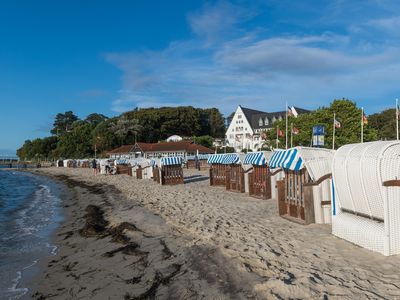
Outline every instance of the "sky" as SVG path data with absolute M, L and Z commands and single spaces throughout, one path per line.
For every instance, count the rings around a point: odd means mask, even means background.
M 25 140 L 48 136 L 56 114 L 71 110 L 81 118 L 95 112 L 113 116 L 134 108 L 187 105 L 198 107 L 218 107 L 226 116 L 239 105 L 265 111 L 283 110 L 286 103 L 311 110 L 329 104 L 333 99 L 348 98 L 357 102 L 369 114 L 394 106 L 395 99 L 400 96 L 400 1 L 368 0 L 292 1 L 288 0 L 218 1 L 118 1 L 72 1 L 16 1 L 0 1 L 0 154 L 14 152 Z

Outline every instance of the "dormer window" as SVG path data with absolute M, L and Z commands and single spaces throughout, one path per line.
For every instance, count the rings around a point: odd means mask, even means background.
M 277 120 L 275 116 L 273 116 L 272 121 L 272 123 L 275 123 Z
M 261 117 L 259 120 L 259 126 L 263 126 L 263 121 Z
M 283 120 L 282 116 L 279 116 L 279 121 L 282 121 Z
M 269 124 L 269 122 L 268 117 L 265 117 L 264 123 L 267 127 Z

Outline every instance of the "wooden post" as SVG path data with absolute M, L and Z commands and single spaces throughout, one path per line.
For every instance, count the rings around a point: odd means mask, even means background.
M 230 190 L 230 167 L 228 167 L 225 171 L 226 176 L 225 177 L 225 184 L 226 190 Z
M 313 202 L 313 186 L 304 186 L 304 218 L 305 224 L 308 224 L 315 223 L 314 200 Z
M 287 209 L 285 200 L 286 196 L 285 189 L 285 181 L 284 179 L 276 182 L 277 184 L 277 193 L 278 205 L 279 215 L 281 216 L 287 214 Z
M 252 196 L 254 195 L 254 171 L 248 174 L 249 184 L 249 195 Z
M 242 167 L 241 167 L 240 171 L 239 175 L 240 173 L 240 192 L 243 193 L 245 192 L 245 184 L 244 171 Z

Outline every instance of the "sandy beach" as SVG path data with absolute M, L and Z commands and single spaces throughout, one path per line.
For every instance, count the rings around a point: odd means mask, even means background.
M 150 180 L 140 180 L 124 175 L 94 177 L 89 169 L 49 168 L 35 171 L 63 182 L 71 189 L 71 196 L 64 200 L 65 220 L 59 229 L 54 241 L 58 248 L 58 254 L 43 263 L 43 274 L 32 283 L 32 295 L 37 299 L 287 299 L 400 299 L 400 256 L 385 257 L 339 239 L 330 234 L 330 225 L 311 225 L 305 226 L 290 222 L 278 217 L 276 200 L 258 200 L 243 194 L 228 192 L 223 188 L 210 187 L 206 172 L 191 171 L 185 170 L 186 185 L 162 186 Z

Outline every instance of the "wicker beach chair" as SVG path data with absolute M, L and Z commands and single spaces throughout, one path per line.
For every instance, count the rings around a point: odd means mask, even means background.
M 278 150 L 274 152 L 269 162 L 269 167 L 273 170 L 280 168 L 284 170 L 285 175 L 283 180 L 277 181 L 278 198 L 279 208 L 279 214 L 294 221 L 298 221 L 303 224 L 318 223 L 331 223 L 331 165 L 334 151 L 326 149 L 302 147 L 296 147 L 285 150 Z
M 332 233 L 337 236 L 363 247 L 387 255 L 400 254 L 400 141 L 380 141 L 367 143 L 346 145 L 338 149 L 333 160 L 333 177 L 334 181 L 332 211 Z

